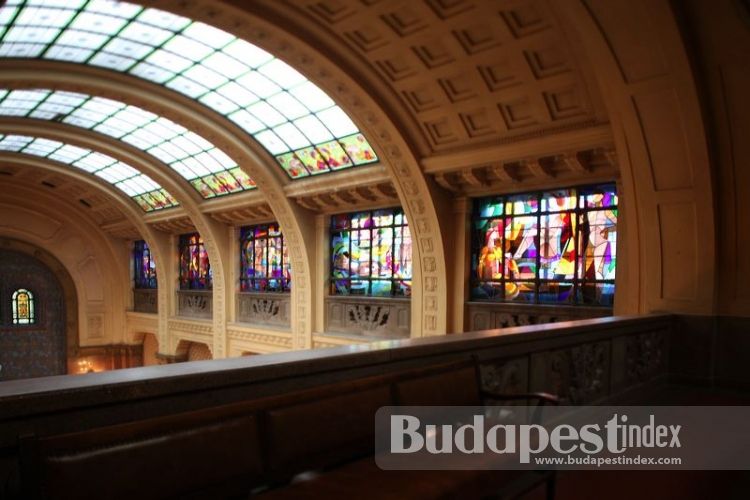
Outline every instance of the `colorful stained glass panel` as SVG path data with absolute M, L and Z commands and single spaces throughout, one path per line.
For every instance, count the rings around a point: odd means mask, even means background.
M 472 300 L 517 301 L 556 304 L 581 304 L 611 306 L 613 302 L 616 265 L 617 194 L 613 184 L 600 185 L 507 196 L 499 196 L 475 201 L 475 217 L 472 226 L 471 296 Z
M 409 296 L 411 292 L 412 254 L 412 245 L 411 236 L 403 213 L 398 208 L 359 213 L 335 215 L 331 219 L 331 250 L 332 258 L 331 281 L 331 293 L 339 295 Z

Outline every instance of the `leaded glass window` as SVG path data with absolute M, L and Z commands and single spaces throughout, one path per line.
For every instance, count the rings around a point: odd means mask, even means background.
M 525 194 L 492 197 L 476 200 L 473 227 L 471 279 L 471 300 L 482 300 L 553 304 L 613 305 L 615 287 L 618 199 L 614 183 Z
M 0 151 L 17 152 L 46 158 L 84 171 L 94 175 L 112 184 L 132 198 L 144 211 L 148 212 L 171 207 L 178 205 L 177 201 L 164 189 L 147 175 L 141 173 L 133 167 L 110 156 L 87 149 L 53 140 L 22 135 L 0 135 Z
M 401 208 L 393 208 L 347 214 L 334 215 L 331 219 L 331 280 L 330 293 L 334 295 L 356 295 L 386 297 L 393 296 L 411 296 L 412 276 L 412 241 L 406 217 Z
M 244 292 L 288 292 L 291 287 L 290 266 L 287 245 L 277 223 L 272 223 L 241 228 L 240 241 L 240 289 Z
M 276 160 L 290 178 L 295 179 L 377 162 L 378 158 L 367 140 L 350 118 L 325 92 L 284 62 L 258 47 L 218 28 L 161 10 L 129 3 L 104 0 L 70 0 L 55 2 L 43 2 L 35 0 L 6 0 L 0 11 L 0 57 L 42 59 L 89 65 L 134 76 L 168 88 L 197 101 L 230 120 L 259 142 Z
M 226 153 L 204 137 L 187 129 L 168 119 L 141 108 L 111 99 L 64 91 L 45 89 L 0 89 L 0 115 L 26 117 L 60 122 L 101 133 L 134 146 L 166 164 L 186 180 L 206 199 L 256 188 L 255 184 Z M 141 186 L 128 180 L 121 182 L 121 176 L 107 176 L 95 173 L 109 182 L 115 183 L 129 194 L 135 196 L 144 192 Z M 62 161 L 70 160 L 78 151 L 67 151 L 50 157 L 60 156 Z
M 142 240 L 134 242 L 133 256 L 134 282 L 135 288 L 140 289 L 157 289 L 156 267 L 154 259 L 146 242 Z
M 27 325 L 36 323 L 35 306 L 35 301 L 33 293 L 26 289 L 17 289 L 12 295 L 12 321 L 14 325 Z
M 203 240 L 199 233 L 180 235 L 179 245 L 180 261 L 179 271 L 180 285 L 180 289 L 185 290 L 210 290 L 212 287 L 212 274 L 209 260 Z

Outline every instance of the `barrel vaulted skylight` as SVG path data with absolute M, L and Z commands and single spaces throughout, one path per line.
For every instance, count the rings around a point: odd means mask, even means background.
M 122 140 L 154 156 L 168 165 L 191 183 L 204 198 L 209 198 L 255 188 L 255 184 L 237 165 L 229 156 L 202 137 L 169 120 L 137 107 L 108 99 L 69 92 L 44 89 L 18 90 L 0 89 L 0 115 L 25 117 L 56 121 L 91 130 Z
M 149 177 L 130 166 L 106 155 L 83 148 L 44 138 L 38 138 L 22 135 L 0 135 L 0 151 L 7 151 L 24 153 L 45 158 L 78 168 L 101 178 L 123 191 L 129 196 L 146 212 L 172 207 L 178 204 L 170 194 Z
M 220 29 L 163 11 L 129 3 L 98 0 L 9 0 L 0 11 L 0 57 L 51 59 L 92 65 L 132 75 L 163 85 L 200 102 L 231 120 L 251 135 L 271 153 L 292 179 L 338 170 L 379 161 L 372 148 L 353 122 L 329 96 L 291 67 L 263 50 Z

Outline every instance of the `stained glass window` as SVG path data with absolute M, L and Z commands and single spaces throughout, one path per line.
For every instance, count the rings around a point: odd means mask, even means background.
M 203 240 L 199 233 L 180 235 L 179 245 L 180 261 L 179 271 L 180 285 L 180 289 L 185 290 L 208 290 L 212 288 L 212 274 L 208 256 Z
M 73 0 L 54 2 L 35 0 L 7 0 L 0 10 L 0 58 L 38 58 L 90 65 L 132 75 L 169 88 L 199 102 L 229 119 L 253 137 L 274 157 L 290 178 L 295 179 L 379 161 L 372 147 L 344 111 L 323 91 L 287 64 L 254 45 L 220 29 L 164 11 L 128 3 L 103 0 Z
M 406 217 L 401 208 L 395 208 L 336 215 L 331 218 L 331 282 L 330 293 L 336 295 L 358 295 L 386 297 L 391 296 L 410 296 L 412 283 L 412 241 Z
M 166 164 L 188 181 L 205 199 L 256 188 L 255 183 L 240 169 L 235 161 L 205 138 L 165 118 L 135 106 L 109 99 L 70 92 L 45 89 L 32 89 L 14 90 L 0 89 L 0 115 L 26 117 L 61 122 L 74 126 L 95 131 L 120 140 L 140 149 Z
M 156 267 L 154 259 L 146 242 L 142 240 L 134 241 L 133 257 L 134 279 L 134 287 L 140 289 L 157 289 Z
M 35 310 L 35 300 L 32 292 L 26 289 L 17 289 L 12 295 L 12 323 L 18 325 L 23 325 L 34 324 L 36 321 Z
M 95 175 L 112 184 L 127 194 L 146 212 L 172 207 L 179 203 L 164 189 L 149 177 L 127 164 L 102 153 L 52 140 L 21 135 L 0 135 L 0 151 L 9 151 L 29 154 L 46 158 L 75 167 Z
M 494 197 L 476 200 L 473 224 L 471 286 L 471 300 L 486 300 L 552 304 L 574 304 L 612 306 L 614 301 L 618 200 L 615 185 L 606 184 L 525 194 Z
M 277 223 L 245 227 L 241 228 L 240 243 L 240 289 L 244 292 L 285 292 L 290 290 L 291 286 L 290 266 L 287 245 Z

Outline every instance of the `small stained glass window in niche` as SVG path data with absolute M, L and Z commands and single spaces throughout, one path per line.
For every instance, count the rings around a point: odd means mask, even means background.
M 27 325 L 36 323 L 35 306 L 35 302 L 33 293 L 26 289 L 17 289 L 12 296 L 12 314 L 13 324 L 18 325 Z

